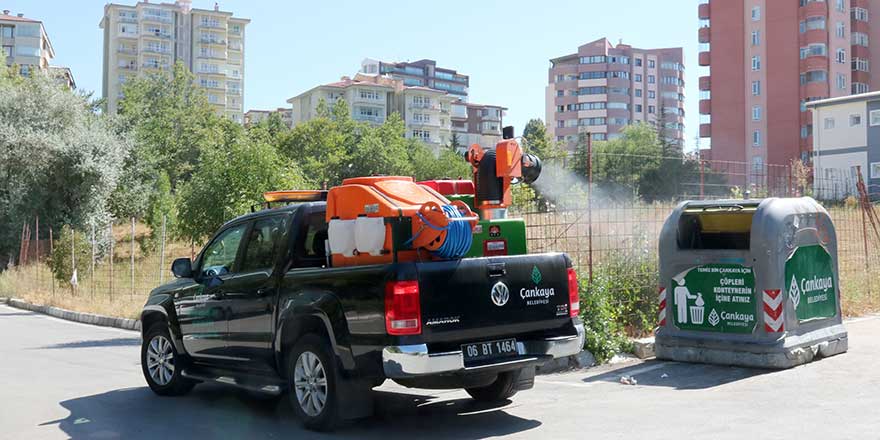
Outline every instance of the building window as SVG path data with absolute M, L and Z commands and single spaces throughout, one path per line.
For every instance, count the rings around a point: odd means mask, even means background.
M 635 107 L 635 112 L 638 113 L 642 113 L 643 111 L 643 106 L 640 104 L 636 104 Z
M 642 75 L 640 74 L 634 74 L 634 78 L 635 82 L 642 82 Z
M 849 122 L 850 127 L 860 126 L 861 124 L 861 115 L 857 114 L 850 115 Z
M 652 90 L 649 90 L 648 93 L 648 98 L 651 99 L 656 99 L 656 92 Z
M 752 84 L 752 95 L 755 96 L 760 96 L 761 94 L 761 82 L 759 81 L 753 81 Z
M 14 33 L 14 26 L 0 26 L 0 37 L 5 38 L 12 38 Z
M 642 89 L 635 89 L 635 97 L 641 97 L 643 96 L 643 92 Z
M 760 129 L 757 129 L 753 131 L 753 147 L 757 147 L 761 146 L 761 133 Z
M 842 90 L 846 90 L 847 88 L 847 82 L 846 75 L 844 74 L 837 74 L 836 83 L 838 89 Z
M 826 130 L 830 130 L 835 128 L 835 119 L 833 118 L 825 118 L 824 121 L 824 129 Z
M 752 65 L 751 67 L 753 71 L 757 71 L 761 69 L 761 59 L 759 55 L 757 55 L 752 57 Z
M 800 33 L 804 33 L 811 30 L 822 30 L 826 29 L 826 20 L 824 16 L 820 16 L 816 17 L 810 17 L 805 20 L 800 22 L 799 27 Z
M 430 139 L 430 132 L 427 130 L 421 130 L 415 129 L 417 130 L 412 130 L 412 137 L 415 138 L 425 141 L 429 141 Z
M 851 16 L 853 20 L 865 22 L 869 22 L 869 14 L 868 10 L 860 7 L 854 7 L 851 11 Z
M 635 58 L 635 66 L 637 67 L 641 67 L 643 64 L 643 60 L 640 58 Z
M 804 73 L 800 75 L 800 84 L 803 85 L 810 83 L 820 82 L 824 82 L 828 80 L 827 72 L 823 70 L 818 70 L 814 71 L 809 71 Z
M 762 116 L 762 110 L 761 106 L 753 106 L 752 113 L 752 120 L 755 121 L 760 121 Z
M 853 32 L 852 34 L 851 41 L 852 45 L 858 45 L 866 47 L 870 46 L 869 45 L 869 35 L 861 32 Z
M 563 97 L 564 95 L 564 90 L 557 90 L 557 92 L 556 96 L 559 97 Z
M 752 21 L 759 21 L 761 17 L 761 10 L 760 6 L 756 6 L 752 8 L 751 13 L 751 17 Z
M 648 67 L 654 69 L 656 65 L 655 60 L 649 60 L 648 63 Z
M 841 12 L 845 12 L 846 8 L 845 1 L 847 0 L 836 0 L 836 7 L 837 11 Z
M 880 179 L 880 162 L 874 162 L 870 164 L 870 169 L 871 179 Z
M 557 112 L 561 113 L 564 112 L 565 112 L 565 106 L 559 105 L 561 106 L 557 106 Z
M 836 52 L 836 56 L 835 58 L 837 63 L 844 64 L 846 63 L 846 50 L 842 48 L 838 48 Z
M 752 46 L 759 46 L 760 44 L 760 31 L 753 31 L 751 35 Z
M 865 72 L 870 72 L 870 67 L 869 60 L 862 58 L 854 57 L 852 60 L 852 70 L 860 71 Z
M 867 93 L 870 89 L 868 85 L 863 83 L 853 83 L 852 88 L 852 94 L 858 94 Z
M 586 57 L 580 57 L 580 64 L 601 64 L 606 63 L 606 57 L 604 56 L 588 56 Z
M 656 77 L 653 75 L 648 75 L 648 83 L 651 84 L 655 84 L 656 82 Z
M 839 38 L 845 38 L 846 34 L 846 26 L 844 22 L 837 22 L 836 29 L 836 36 Z
M 656 107 L 652 105 L 649 105 L 648 108 L 648 113 L 651 114 L 655 114 L 656 112 Z
M 811 123 L 806 125 L 802 125 L 801 128 L 800 138 L 805 139 L 812 135 L 812 127 Z
M 815 44 L 811 44 L 805 47 L 800 47 L 800 59 L 805 59 L 809 57 L 818 56 L 827 56 L 827 46 L 823 43 L 817 43 Z
M 763 174 L 764 171 L 763 158 L 762 156 L 753 156 L 753 173 L 756 174 Z
M 9 45 L 5 46 L 2 46 L 2 51 L 6 57 L 8 59 L 12 57 L 12 52 L 13 46 Z
M 880 110 L 872 110 L 870 113 L 869 119 L 870 123 L 870 126 L 880 126 Z

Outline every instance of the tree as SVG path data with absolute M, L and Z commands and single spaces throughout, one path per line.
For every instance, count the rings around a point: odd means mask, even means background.
M 566 156 L 566 152 L 559 144 L 550 138 L 546 130 L 546 126 L 541 119 L 536 118 L 529 120 L 524 129 L 522 137 L 526 152 L 537 155 L 543 161 L 561 160 Z
M 194 173 L 191 180 L 181 186 L 180 192 L 178 236 L 196 241 L 207 238 L 229 219 L 248 212 L 252 206 L 262 203 L 262 195 L 265 191 L 306 188 L 311 185 L 303 177 L 299 168 L 291 161 L 280 155 L 271 145 L 244 137 L 221 148 L 206 149 L 202 151 L 202 164 Z
M 95 114 L 86 98 L 69 91 L 42 74 L 26 78 L 12 78 L 5 69 L 0 74 L 0 183 L 0 255 L 5 255 L 16 246 L 21 225 L 39 215 L 41 224 L 59 227 L 65 223 L 84 230 L 89 226 L 103 227 L 109 220 L 108 201 L 119 180 L 124 159 L 130 153 L 132 145 L 128 138 L 119 131 L 112 118 Z

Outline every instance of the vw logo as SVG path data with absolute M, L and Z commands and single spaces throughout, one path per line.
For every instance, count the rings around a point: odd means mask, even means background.
M 492 287 L 491 292 L 491 298 L 494 304 L 499 307 L 504 306 L 508 302 L 509 298 L 509 290 L 507 286 L 502 282 L 498 282 Z

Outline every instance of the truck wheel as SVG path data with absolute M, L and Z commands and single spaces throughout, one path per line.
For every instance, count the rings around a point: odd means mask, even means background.
M 185 394 L 191 390 L 196 383 L 182 376 L 182 366 L 181 357 L 174 347 L 168 328 L 163 324 L 156 324 L 148 330 L 142 342 L 141 357 L 142 372 L 151 390 L 161 396 L 175 396 Z
M 318 431 L 325 431 L 332 430 L 339 421 L 339 410 L 337 390 L 338 382 L 335 359 L 323 338 L 311 333 L 299 339 L 294 346 L 288 357 L 288 378 L 291 402 L 295 412 L 306 428 Z
M 515 377 L 518 372 L 506 372 L 500 373 L 495 381 L 489 385 L 484 387 L 466 388 L 465 391 L 474 399 L 481 402 L 497 402 L 506 400 L 515 395 L 517 391 L 515 387 L 516 385 Z

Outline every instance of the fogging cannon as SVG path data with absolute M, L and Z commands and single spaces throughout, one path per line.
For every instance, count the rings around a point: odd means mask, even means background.
M 467 256 L 521 255 L 527 253 L 526 244 L 525 222 L 521 219 L 512 219 L 507 217 L 508 209 L 512 203 L 512 186 L 521 183 L 531 184 L 537 180 L 541 173 L 542 167 L 541 161 L 536 155 L 524 153 L 520 145 L 514 138 L 514 128 L 509 126 L 503 129 L 502 141 L 498 142 L 494 149 L 483 149 L 480 145 L 474 144 L 465 153 L 464 158 L 471 164 L 473 171 L 473 181 L 453 180 L 440 180 L 420 182 L 421 184 L 432 188 L 451 200 L 463 201 L 480 213 L 480 221 L 474 230 L 474 242 Z

